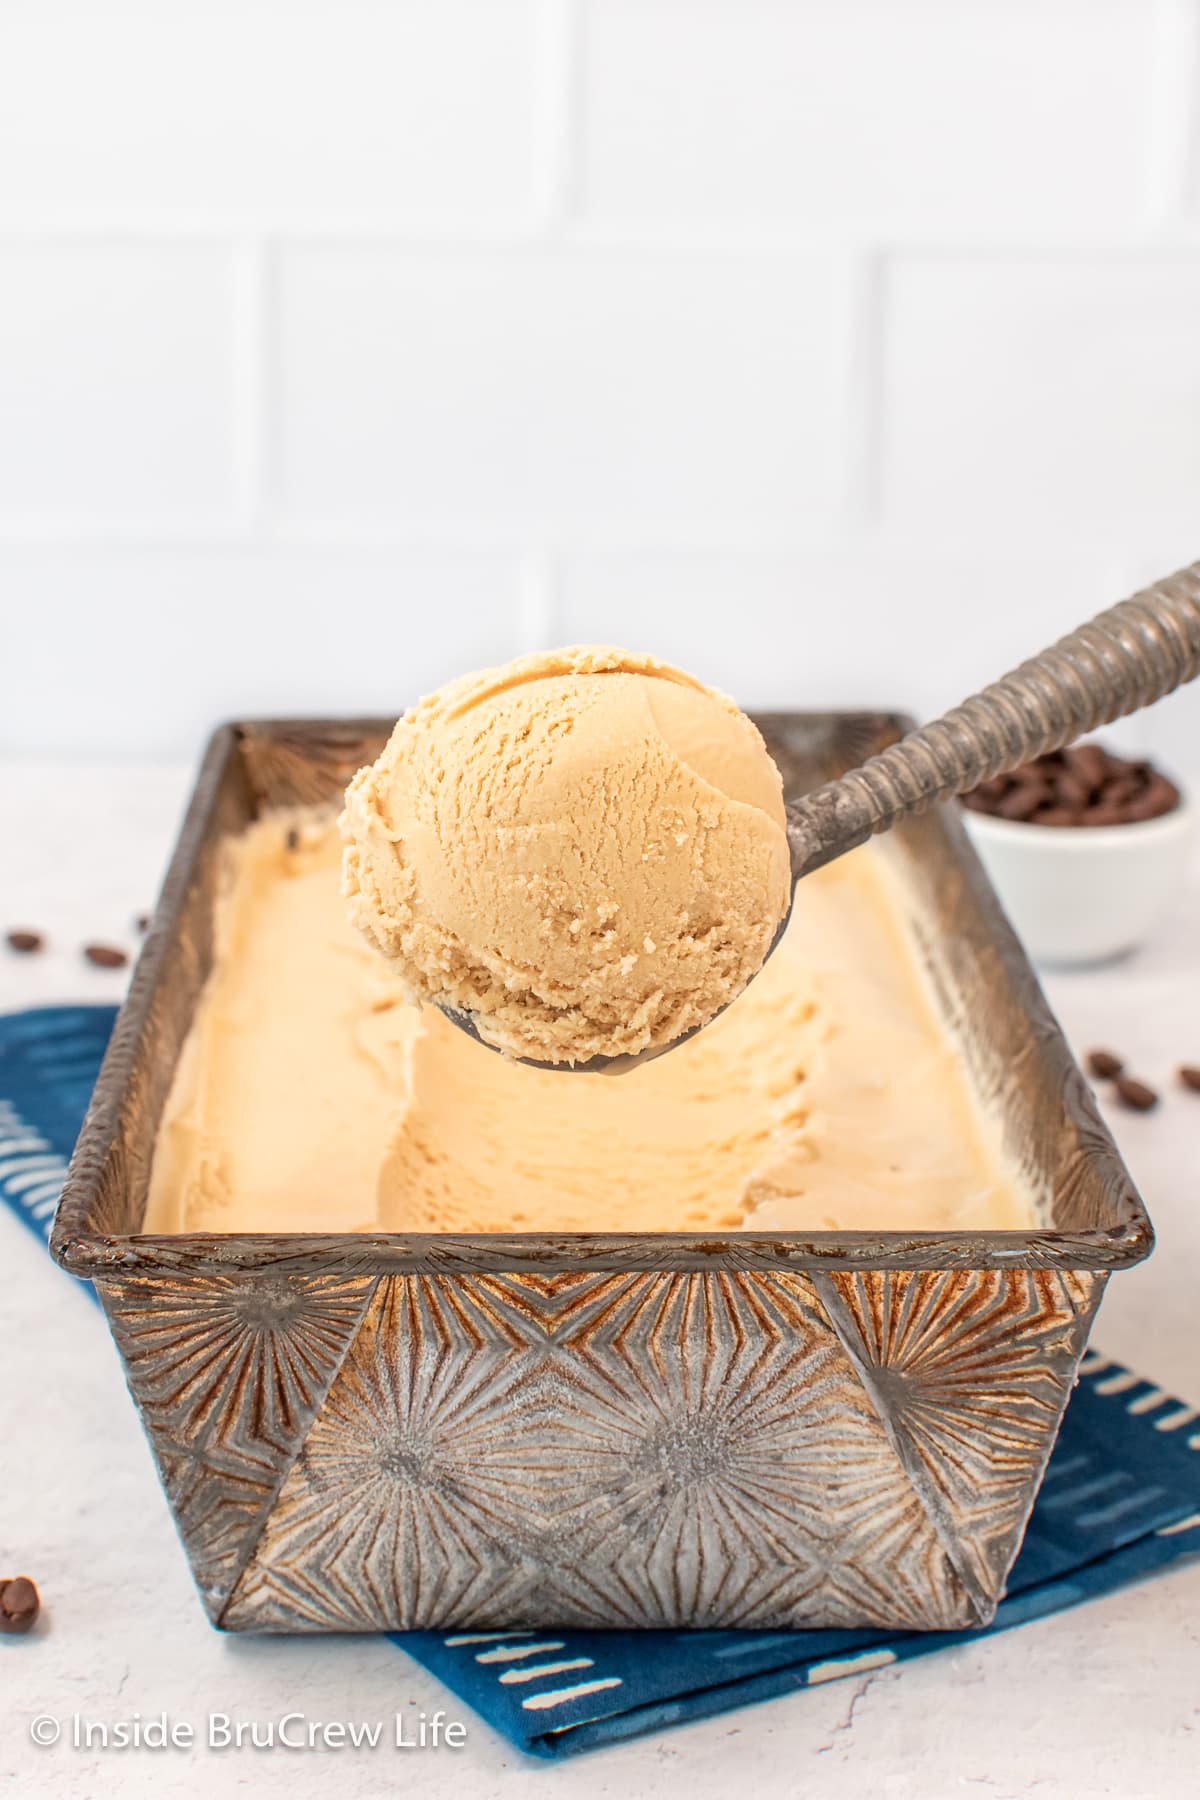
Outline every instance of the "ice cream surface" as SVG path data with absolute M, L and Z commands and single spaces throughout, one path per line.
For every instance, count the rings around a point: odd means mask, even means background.
M 469 1012 L 486 1041 L 510 1055 L 548 1063 L 576 1063 L 666 1044 L 714 1017 L 759 970 L 790 903 L 790 869 L 780 777 L 757 729 L 732 701 L 669 665 L 613 648 L 580 647 L 531 656 L 451 682 L 403 715 L 382 755 L 350 782 L 343 815 L 345 889 L 353 921 L 396 971 L 413 997 Z
M 871 844 L 803 880 L 781 946 L 746 992 L 704 1031 L 667 1055 L 621 1076 L 529 1069 L 472 1042 L 434 1009 L 409 1004 L 401 981 L 347 921 L 339 886 L 340 839 L 332 815 L 268 813 L 225 845 L 214 962 L 173 1080 L 154 1154 L 144 1230 L 154 1232 L 964 1229 L 1030 1227 L 1034 1200 L 1005 1167 L 991 1123 L 976 1109 L 955 1045 L 938 1021 L 909 940 L 886 847 Z

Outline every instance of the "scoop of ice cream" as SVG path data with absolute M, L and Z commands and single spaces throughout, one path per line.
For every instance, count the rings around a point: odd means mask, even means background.
M 539 654 L 450 683 L 403 715 L 382 755 L 350 782 L 342 815 L 343 883 L 353 920 L 392 965 L 414 997 L 473 1013 L 482 1038 L 509 1054 L 541 1062 L 572 1063 L 664 1045 L 709 1019 L 738 994 L 761 965 L 790 902 L 790 869 L 780 777 L 757 730 L 733 702 L 673 667 L 616 649 L 584 647 Z

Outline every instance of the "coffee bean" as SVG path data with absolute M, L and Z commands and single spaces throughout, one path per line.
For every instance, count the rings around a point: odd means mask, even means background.
M 1066 751 L 1066 763 L 1073 775 L 1089 793 L 1099 788 L 1108 770 L 1108 755 L 1099 744 L 1085 743 L 1073 746 Z
M 1086 785 L 1069 771 L 1064 771 L 1058 776 L 1055 786 L 1056 796 L 1059 804 L 1079 813 L 1087 804 L 1090 791 Z
M 40 1598 L 35 1584 L 28 1577 L 21 1576 L 0 1581 L 0 1633 L 15 1635 L 28 1632 L 34 1624 L 40 1609 Z
M 41 934 L 33 930 L 17 929 L 8 932 L 6 939 L 8 946 L 14 951 L 25 954 L 39 952 L 44 948 L 45 940 Z
M 1115 1092 L 1122 1104 L 1131 1109 L 1139 1111 L 1148 1111 L 1157 1106 L 1159 1099 L 1157 1092 L 1146 1084 L 1130 1076 L 1123 1075 L 1115 1082 Z
M 1122 807 L 1138 798 L 1143 791 L 1142 784 L 1136 777 L 1120 775 L 1104 784 L 1101 790 L 1102 801 L 1111 806 Z
M 1152 792 L 1144 792 L 1134 798 L 1126 801 L 1121 805 L 1122 822 L 1129 823 L 1146 822 L 1160 815 L 1171 808 L 1165 808 L 1157 802 Z
M 1192 1065 L 1181 1065 L 1178 1071 L 1179 1079 L 1184 1086 L 1193 1091 L 1200 1092 L 1200 1066 Z
M 1042 791 L 1040 785 L 1036 786 L 1032 783 L 1023 781 L 1014 786 L 996 806 L 995 810 L 998 816 L 1016 822 L 1028 821 L 1032 816 L 1041 799 Z
M 1098 1048 L 1088 1051 L 1085 1058 L 1085 1066 L 1089 1074 L 1097 1079 L 1114 1080 L 1123 1074 L 1124 1064 L 1122 1059 L 1108 1050 Z
M 1165 776 L 1156 771 L 1152 774 L 1146 790 L 1147 798 L 1153 798 L 1155 806 L 1154 816 L 1159 816 L 1173 810 L 1179 806 L 1181 797 L 1178 787 Z
M 1022 784 L 1030 784 L 1040 787 L 1049 786 L 1050 766 L 1048 762 L 1036 761 L 1019 766 L 1011 772 L 1009 779 L 1014 782 Z
M 117 947 L 101 943 L 90 943 L 84 946 L 84 957 L 95 966 L 112 969 L 124 967 L 129 961 L 127 952 Z
M 1032 822 L 1037 824 L 1058 827 L 1075 827 L 1081 824 L 1080 812 L 1070 806 L 1052 805 L 1040 806 L 1033 815 Z

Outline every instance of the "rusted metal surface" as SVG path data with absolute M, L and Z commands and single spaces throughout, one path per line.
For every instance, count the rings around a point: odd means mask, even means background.
M 286 1631 L 537 1625 L 782 1627 L 865 1623 L 935 1629 L 986 1622 L 1002 1592 L 1108 1273 L 1142 1259 L 1153 1243 L 1146 1214 L 1028 966 L 950 808 L 900 826 L 885 846 L 903 876 L 915 938 L 981 1098 L 1001 1115 L 1009 1149 L 1044 1202 L 1045 1221 L 1031 1232 L 147 1236 L 139 1233 L 158 1118 L 211 956 L 218 844 L 264 804 L 331 799 L 387 735 L 381 720 L 228 726 L 215 737 L 72 1164 L 52 1243 L 62 1264 L 96 1281 L 209 1616 L 228 1629 Z M 805 791 L 897 734 L 889 715 L 760 718 L 791 792 Z

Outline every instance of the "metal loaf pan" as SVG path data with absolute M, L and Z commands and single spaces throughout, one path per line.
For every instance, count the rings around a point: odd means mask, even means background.
M 1045 1226 L 1028 1232 L 146 1236 L 140 1230 L 158 1121 L 210 962 L 219 846 L 264 806 L 332 799 L 386 738 L 384 721 L 229 724 L 215 734 L 74 1157 L 54 1228 L 53 1252 L 63 1267 L 95 1281 L 207 1611 L 228 1630 L 294 1632 L 412 1628 L 893 1626 L 939 1630 L 987 1623 L 1001 1597 L 1108 1275 L 1147 1256 L 1153 1239 L 1146 1212 L 951 806 L 901 827 L 885 843 L 901 874 L 914 936 L 981 1100 L 1001 1113 L 1008 1148 L 1044 1201 Z M 760 717 L 790 792 L 859 761 L 904 724 L 883 715 Z

